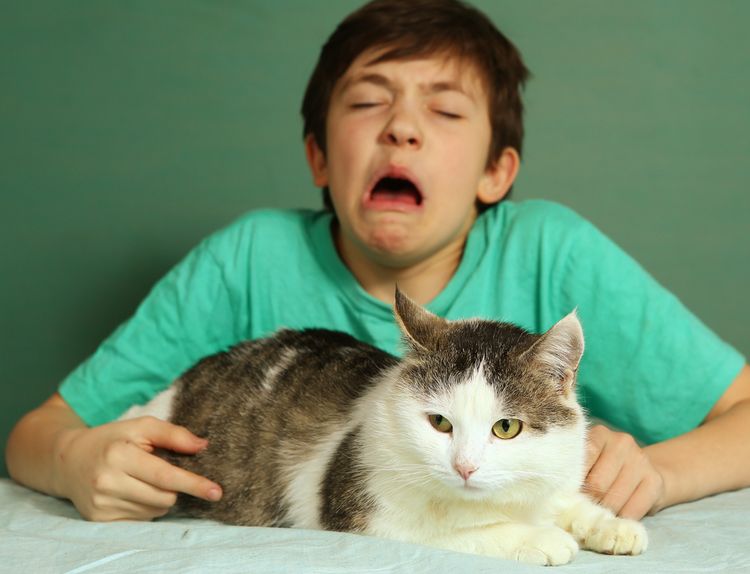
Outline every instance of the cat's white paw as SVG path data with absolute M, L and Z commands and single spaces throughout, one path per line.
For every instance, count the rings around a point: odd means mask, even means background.
M 604 554 L 627 555 L 638 555 L 646 550 L 648 543 L 648 538 L 645 527 L 639 522 L 634 520 L 613 517 L 597 521 L 585 531 L 577 531 L 575 522 L 572 526 L 574 536 L 580 540 L 583 548 Z
M 573 537 L 562 529 L 555 527 L 540 527 L 521 540 L 512 557 L 519 561 L 540 565 L 561 565 L 570 562 L 575 556 L 580 548 Z

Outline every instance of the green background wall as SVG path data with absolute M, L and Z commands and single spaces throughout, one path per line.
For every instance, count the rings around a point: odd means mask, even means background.
M 0 25 L 0 360 L 1 385 L 0 440 L 3 444 L 15 420 L 54 391 L 58 382 L 131 312 L 152 284 L 205 235 L 248 209 L 263 206 L 318 206 L 319 200 L 305 167 L 298 110 L 302 93 L 320 46 L 337 22 L 360 2 L 288 0 L 87 2 L 2 2 Z M 535 76 L 527 90 L 527 143 L 522 175 L 515 189 L 516 199 L 542 197 L 563 202 L 588 217 L 633 255 L 716 331 L 747 355 L 750 351 L 748 288 L 750 281 L 750 224 L 750 40 L 746 33 L 750 4 L 742 0 L 536 1 L 476 1 L 521 49 Z

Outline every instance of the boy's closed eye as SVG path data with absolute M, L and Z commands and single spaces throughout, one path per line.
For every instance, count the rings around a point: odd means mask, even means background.
M 383 102 L 357 102 L 350 104 L 350 109 L 366 109 L 374 107 L 379 105 L 383 105 Z
M 357 102 L 349 105 L 350 109 L 355 111 L 360 110 L 369 110 L 386 104 L 383 102 Z M 446 110 L 436 109 L 432 109 L 433 112 L 442 118 L 448 120 L 457 120 L 464 119 L 464 115 Z
M 459 119 L 467 117 L 470 112 L 470 107 L 463 96 L 452 93 L 446 93 L 430 99 L 429 107 L 433 112 L 450 119 Z
M 432 110 L 439 115 L 447 119 L 457 120 L 458 119 L 463 119 L 464 116 L 458 113 L 453 112 L 445 110 L 436 109 Z
M 447 107 L 434 106 L 429 109 L 437 114 L 448 119 L 461 119 L 465 117 L 464 113 Z M 374 108 L 383 105 L 387 105 L 387 102 L 383 101 L 355 101 L 349 104 L 349 108 L 353 110 L 364 110 Z
M 355 109 L 360 109 L 389 103 L 392 98 L 391 94 L 386 90 L 380 87 L 367 84 L 361 84 L 349 89 L 346 95 L 345 100 L 349 107 Z

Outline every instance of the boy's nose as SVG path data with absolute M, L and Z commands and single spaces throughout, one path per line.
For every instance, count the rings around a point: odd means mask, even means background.
M 404 146 L 417 149 L 421 147 L 423 138 L 419 127 L 414 119 L 404 112 L 394 114 L 382 134 L 381 141 L 389 145 Z
M 420 140 L 414 135 L 405 135 L 393 132 L 389 132 L 387 135 L 388 142 L 395 145 L 406 145 L 410 147 L 419 147 Z

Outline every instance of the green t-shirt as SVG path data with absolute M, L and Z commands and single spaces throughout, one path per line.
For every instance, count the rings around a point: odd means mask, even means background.
M 563 206 L 544 201 L 505 202 L 482 213 L 470 231 L 461 263 L 446 288 L 427 306 L 432 312 L 449 319 L 480 317 L 509 321 L 533 332 L 543 332 L 576 307 L 585 332 L 586 349 L 579 371 L 579 397 L 586 410 L 650 444 L 685 432 L 697 426 L 743 367 L 745 358 L 715 335 L 625 253 L 588 222 Z M 252 212 L 204 240 L 155 286 L 134 314 L 61 384 L 60 394 L 89 426 L 114 420 L 132 404 L 145 403 L 199 359 L 243 340 L 267 336 L 279 328 L 320 327 L 341 330 L 392 353 L 399 353 L 399 333 L 390 307 L 366 293 L 337 255 L 330 231 L 332 215 L 326 212 L 266 210 Z

